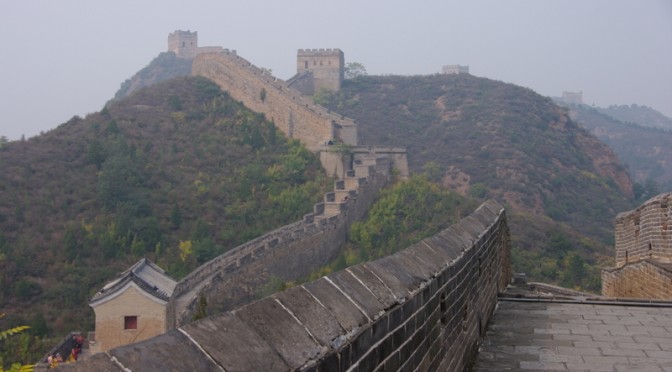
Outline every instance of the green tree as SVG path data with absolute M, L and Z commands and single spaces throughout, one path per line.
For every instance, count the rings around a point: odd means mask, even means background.
M 173 229 L 179 229 L 182 223 L 182 215 L 178 204 L 174 204 L 171 210 L 171 214 L 170 219 L 172 226 Z
M 4 349 L 3 347 L 3 352 L 0 356 L 0 372 L 33 372 L 35 365 L 25 365 L 22 363 L 14 362 L 10 362 L 9 367 L 5 370 Z M 31 328 L 28 326 L 17 326 L 4 330 L 0 330 L 0 342 L 3 343 L 11 336 L 14 336 L 23 332 Z M 0 319 L 6 315 L 4 313 L 0 314 Z
M 357 78 L 361 76 L 366 76 L 367 72 L 364 64 L 357 62 L 350 62 L 346 64 L 344 70 L 345 79 L 351 80 Z

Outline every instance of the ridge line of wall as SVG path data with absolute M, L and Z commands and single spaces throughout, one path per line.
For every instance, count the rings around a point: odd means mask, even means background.
M 214 81 L 224 90 L 228 91 L 233 98 L 242 102 L 247 107 L 254 111 L 262 113 L 290 138 L 297 138 L 312 151 L 317 151 L 318 147 L 326 143 L 330 140 L 339 140 L 348 145 L 357 145 L 357 130 L 354 120 L 332 112 L 301 95 L 298 91 L 288 86 L 283 80 L 276 78 L 260 69 L 236 54 L 226 51 L 220 53 L 206 53 L 196 56 L 192 64 L 192 75 L 204 76 Z
M 345 241 L 347 230 L 352 222 L 361 219 L 375 199 L 379 190 L 390 181 L 390 173 L 389 162 L 377 158 L 375 164 L 358 166 L 352 176 L 336 182 L 335 190 L 325 195 L 325 201 L 315 204 L 313 213 L 305 215 L 303 220 L 281 227 L 236 247 L 201 265 L 178 282 L 169 301 L 167 309 L 169 328 L 173 328 L 190 321 L 200 293 L 205 295 L 211 312 L 219 312 L 232 309 L 249 301 L 254 297 L 253 293 L 236 291 L 242 284 L 253 289 L 257 289 L 271 278 L 280 278 L 285 281 L 298 279 L 308 275 L 316 267 L 324 266 L 340 253 L 340 248 Z M 336 192 L 341 196 L 336 199 Z
M 498 292 L 504 288 L 510 277 L 509 257 L 510 239 L 505 213 L 501 205 L 491 200 L 483 204 L 471 215 L 437 234 L 392 255 L 373 261 L 356 265 L 327 276 L 337 287 L 331 286 L 324 277 L 252 303 L 236 310 L 197 321 L 149 340 L 111 350 L 109 354 L 131 370 L 151 370 L 165 368 L 167 360 L 174 370 L 207 370 L 218 364 L 226 370 L 303 371 L 344 370 L 429 370 L 450 371 L 465 370 L 471 363 L 496 305 Z M 92 367 L 102 370 L 111 362 L 96 355 L 75 365 L 82 370 Z M 197 352 L 190 338 L 211 356 L 215 364 Z M 343 298 L 341 290 L 356 302 L 364 314 Z

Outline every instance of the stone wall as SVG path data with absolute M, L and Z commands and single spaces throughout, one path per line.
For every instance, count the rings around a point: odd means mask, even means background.
M 193 62 L 192 74 L 203 76 L 212 80 L 235 99 L 240 101 L 251 110 L 262 113 L 290 138 L 298 139 L 313 152 L 329 141 L 341 142 L 348 145 L 357 145 L 357 129 L 353 120 L 334 113 L 316 104 L 304 97 L 297 91 L 289 87 L 285 82 L 266 73 L 249 62 L 233 53 L 225 51 L 221 53 L 210 53 L 197 55 Z
M 217 46 L 199 47 L 198 44 L 198 35 L 197 31 L 192 32 L 188 31 L 177 30 L 174 32 L 169 34 L 168 39 L 168 51 L 174 52 L 177 57 L 187 59 L 192 59 L 199 54 L 204 53 L 217 53 L 225 51 L 222 47 Z
M 672 263 L 672 193 L 664 193 L 650 199 L 635 210 L 617 215 L 615 223 L 615 239 L 616 263 L 617 267 L 646 258 L 666 263 Z
M 313 213 L 304 216 L 303 220 L 277 229 L 233 249 L 207 262 L 178 282 L 169 303 L 168 317 L 171 328 L 191 321 L 200 295 L 204 295 L 208 301 L 208 312 L 218 313 L 238 307 L 257 298 L 262 287 L 272 280 L 290 281 L 307 276 L 316 269 L 325 265 L 338 256 L 346 239 L 347 231 L 352 222 L 362 219 L 382 188 L 390 181 L 390 165 L 389 160 L 372 158 L 359 164 L 342 179 L 336 182 L 334 191 L 325 195 L 324 202 L 315 205 Z
M 398 253 L 370 262 L 357 265 L 314 281 L 268 297 L 231 312 L 198 321 L 143 342 L 118 348 L 68 367 L 74 371 L 129 369 L 134 370 L 160 370 L 170 366 L 171 370 L 284 371 L 294 370 L 311 371 L 435 370 L 456 371 L 468 369 L 496 305 L 498 292 L 504 289 L 510 279 L 509 232 L 504 211 L 496 202 L 490 200 L 457 224 Z
M 312 86 L 310 90 L 298 89 L 305 94 L 310 95 L 321 90 L 325 90 L 335 92 L 340 90 L 344 77 L 344 53 L 339 49 L 299 49 L 297 53 L 297 76 L 305 72 L 310 72 L 312 77 Z
M 662 264 L 654 261 L 647 260 L 643 260 L 616 268 L 602 270 L 602 294 L 611 297 L 622 297 L 672 300 L 672 265 L 668 264 Z

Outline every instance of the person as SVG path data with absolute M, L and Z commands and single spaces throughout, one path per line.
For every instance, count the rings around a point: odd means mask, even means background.
M 83 343 L 83 337 L 80 335 L 78 335 L 73 337 L 72 344 L 72 350 L 71 355 L 75 362 L 76 360 L 77 362 L 78 356 L 81 352 L 82 347 Z

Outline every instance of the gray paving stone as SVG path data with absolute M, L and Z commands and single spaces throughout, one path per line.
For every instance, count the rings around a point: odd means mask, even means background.
M 573 371 L 615 371 L 614 364 L 592 363 L 567 363 L 566 365 L 568 370 Z
M 640 372 L 658 372 L 663 371 L 662 367 L 654 364 L 640 364 L 636 365 L 632 364 L 617 364 L 613 366 L 615 367 L 616 371 L 621 372 L 631 372 L 635 371 Z
M 546 363 L 546 362 L 561 363 L 569 362 L 582 363 L 583 359 L 581 355 L 554 354 L 541 354 L 538 361 Z
M 653 350 L 647 350 L 644 352 L 648 355 L 647 356 L 656 358 L 665 359 L 672 361 L 672 351 L 665 351 L 659 350 L 661 351 Z
M 476 364 L 474 371 L 532 370 L 607 371 L 662 371 L 672 367 L 672 323 L 672 308 L 627 307 L 619 305 L 598 305 L 546 303 L 542 304 L 510 302 L 506 304 L 507 314 L 502 318 L 494 317 L 487 338 L 492 342 L 483 344 L 484 357 L 479 359 L 488 364 Z M 506 351 L 497 351 L 506 346 Z
M 555 340 L 560 340 L 579 341 L 593 342 L 593 337 L 588 335 L 565 334 L 558 334 L 553 336 L 554 341 Z
M 626 342 L 617 342 L 617 348 L 622 349 L 628 349 L 651 350 L 661 350 L 661 348 L 658 344 L 650 343 L 646 343 Z M 672 347 L 672 345 L 669 346 Z
M 634 340 L 632 336 L 609 335 L 596 335 L 594 336 L 593 337 L 594 341 L 616 342 L 621 342 L 628 343 L 626 342 L 634 343 Z
M 557 353 L 560 354 L 570 355 L 593 356 L 601 356 L 601 351 L 599 348 L 595 347 L 575 348 L 577 347 L 557 347 Z
M 624 364 L 629 362 L 628 356 L 584 356 L 583 358 L 585 363 L 596 363 L 607 364 L 624 363 Z
M 606 348 L 600 348 L 603 356 L 625 356 L 642 357 L 646 356 L 644 350 L 632 349 L 626 349 Z
M 524 370 L 529 370 L 552 371 L 566 371 L 567 369 L 564 363 L 549 363 L 535 362 L 521 361 L 519 367 Z

